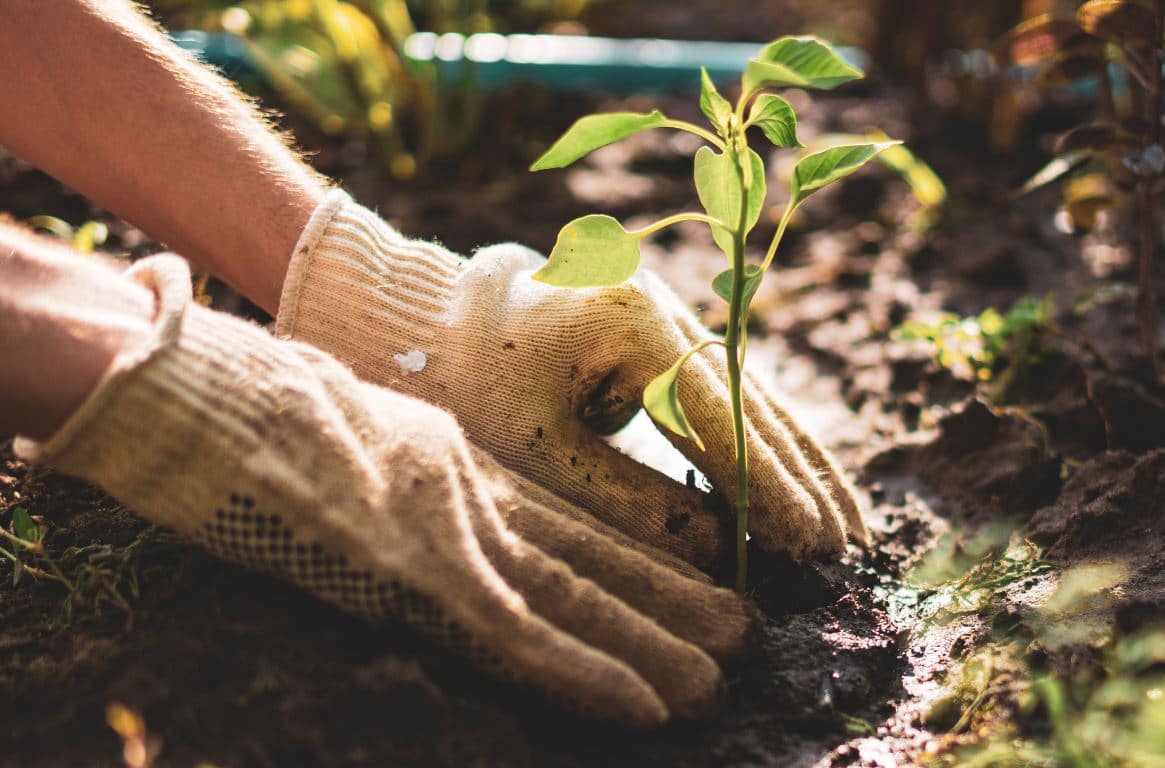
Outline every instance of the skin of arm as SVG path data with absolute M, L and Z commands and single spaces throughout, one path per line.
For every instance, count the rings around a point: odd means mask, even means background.
M 4 0 L 0 16 L 0 143 L 220 278 L 273 314 L 276 310 L 287 265 L 299 234 L 326 191 L 326 183 L 286 145 L 254 108 L 231 85 L 170 42 L 129 0 Z
M 148 337 L 155 301 L 150 292 L 92 257 L 81 257 L 60 244 L 0 221 L 0 361 L 0 434 L 20 433 L 41 440 L 47 439 L 88 396 L 120 350 L 140 344 Z

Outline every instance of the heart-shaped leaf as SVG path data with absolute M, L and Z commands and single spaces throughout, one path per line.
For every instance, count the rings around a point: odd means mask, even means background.
M 793 205 L 798 205 L 812 194 L 830 184 L 853 173 L 886 149 L 901 143 L 897 141 L 886 141 L 833 147 L 822 151 L 807 155 L 798 162 L 794 170 L 791 188 L 792 201 Z
M 642 131 L 659 127 L 665 124 L 666 118 L 661 112 L 655 110 L 650 113 L 609 113 L 586 116 L 575 122 L 531 167 L 532 171 L 566 167 L 582 157 L 597 149 Z
M 797 137 L 796 132 L 797 125 L 795 112 L 787 100 L 775 94 L 760 94 L 751 106 L 747 124 L 759 126 L 764 134 L 775 146 L 783 148 L 803 146 Z
M 730 227 L 735 228 L 739 221 L 741 206 L 741 192 L 737 169 L 731 156 L 726 153 L 719 153 L 704 145 L 697 151 L 694 161 L 694 177 L 698 196 L 707 213 Z M 748 206 L 745 235 L 753 228 L 758 220 L 767 194 L 763 161 L 755 151 L 748 149 L 748 155 L 751 166 L 752 185 L 748 192 Z M 732 235 L 729 231 L 713 226 L 712 231 L 715 242 L 725 254 L 731 255 Z
M 813 36 L 788 36 L 780 38 L 766 46 L 759 55 L 748 63 L 742 80 L 743 92 L 749 93 L 759 88 L 787 86 L 815 88 L 828 90 L 850 81 L 863 77 L 864 73 L 844 60 L 827 43 Z
M 547 263 L 533 274 L 533 279 L 555 286 L 580 288 L 618 285 L 626 281 L 636 272 L 640 259 L 640 240 L 628 233 L 617 220 L 607 215 L 591 214 L 571 221 L 561 229 Z
M 726 136 L 733 111 L 732 107 L 726 99 L 720 95 L 708 74 L 706 69 L 701 67 L 701 92 L 699 102 L 700 107 L 703 113 L 722 136 Z
M 700 450 L 704 450 L 704 444 L 688 422 L 678 396 L 678 376 L 683 365 L 690 355 L 685 354 L 669 369 L 650 381 L 644 389 L 643 398 L 644 407 L 655 422 L 682 437 L 692 439 Z
M 748 307 L 754 295 L 759 288 L 763 275 L 759 265 L 753 264 L 746 264 L 744 270 L 743 306 Z M 712 286 L 715 293 L 726 301 L 731 303 L 731 298 L 734 270 L 730 268 L 720 273 L 713 279 Z

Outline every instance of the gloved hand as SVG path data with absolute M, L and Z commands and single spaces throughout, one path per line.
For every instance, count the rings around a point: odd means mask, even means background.
M 192 537 L 223 558 L 287 579 L 346 610 L 374 620 L 396 618 L 490 672 L 532 686 L 571 709 L 634 726 L 654 726 L 672 717 L 696 717 L 716 707 L 724 690 L 721 672 L 706 651 L 723 658 L 741 653 L 749 623 L 745 602 L 733 594 L 678 575 L 568 519 L 571 510 L 550 510 L 525 495 L 488 456 L 474 454 L 451 415 L 424 403 L 359 380 L 336 360 L 308 345 L 274 339 L 260 328 L 192 304 L 189 274 L 181 260 L 166 255 L 138 263 L 130 274 L 157 295 L 156 317 L 148 344 L 121 353 L 90 397 L 44 445 L 19 439 L 20 454 L 95 482 L 145 517 Z M 517 535 L 502 521 L 503 512 L 523 534 Z
M 279 309 L 276 332 L 314 344 L 350 364 L 360 377 L 422 398 L 454 413 L 470 438 L 514 470 L 579 505 L 617 529 L 705 568 L 729 547 L 722 514 L 735 494 L 734 442 L 722 349 L 707 350 L 691 359 L 681 375 L 680 394 L 688 419 L 707 447 L 702 453 L 690 440 L 672 440 L 713 483 L 714 495 L 680 485 L 609 447 L 592 427 L 597 420 L 606 432 L 620 426 L 638 410 L 644 386 L 708 334 L 673 292 L 646 269 L 620 287 L 583 290 L 554 288 L 530 279 L 543 257 L 517 245 L 486 248 L 467 262 L 434 244 L 408 240 L 342 192 L 334 190 L 314 214 L 293 254 Z M 842 551 L 847 532 L 861 543 L 867 535 L 851 488 L 828 454 L 801 428 L 773 394 L 749 378 L 745 390 L 750 474 L 750 532 L 765 549 L 786 551 L 796 558 Z

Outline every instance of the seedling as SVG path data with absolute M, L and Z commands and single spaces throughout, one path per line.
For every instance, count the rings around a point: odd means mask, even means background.
M 10 528 L 0 527 L 0 535 L 4 543 L 0 547 L 0 556 L 11 561 L 13 568 L 13 586 L 18 585 L 25 572 L 35 578 L 44 577 L 69 583 L 53 562 L 49 570 L 44 570 L 30 563 L 29 559 L 42 557 L 45 552 L 43 541 L 47 531 L 46 527 L 40 524 L 22 507 L 15 507 L 12 512 Z
M 724 347 L 731 402 L 737 472 L 735 508 L 736 534 L 736 590 L 744 591 L 746 579 L 746 534 L 748 522 L 748 464 L 744 424 L 741 376 L 745 355 L 744 339 L 750 303 L 775 256 L 795 208 L 819 190 L 853 172 L 898 141 L 862 142 L 835 146 L 803 156 L 793 170 L 789 199 L 761 264 L 745 262 L 745 243 L 764 206 L 767 190 L 764 160 L 749 146 L 747 132 L 755 126 L 777 148 L 801 148 L 793 105 L 772 90 L 786 87 L 831 89 L 863 76 L 863 72 L 842 59 L 830 46 L 813 36 L 782 37 L 765 46 L 746 66 L 735 106 L 719 93 L 706 71 L 702 72 L 699 106 L 713 129 L 666 117 L 662 112 L 597 114 L 581 118 L 531 166 L 532 171 L 566 167 L 594 150 L 649 129 L 668 128 L 692 133 L 705 142 L 694 155 L 694 183 L 704 211 L 679 213 L 632 232 L 611 216 L 590 214 L 564 225 L 546 264 L 533 277 L 554 286 L 583 288 L 618 285 L 632 277 L 639 265 L 641 240 L 666 227 L 686 220 L 707 223 L 717 245 L 727 257 L 729 268 L 713 278 L 712 289 L 729 304 L 729 319 L 724 339 L 704 342 L 692 348 L 645 386 L 643 404 L 656 423 L 704 448 L 702 442 L 686 420 L 677 385 L 683 366 L 692 355 L 713 344 Z
M 1021 298 L 1005 314 L 991 306 L 975 316 L 963 317 L 945 312 L 932 322 L 908 321 L 895 330 L 895 337 L 904 340 L 925 340 L 933 344 L 936 362 L 959 377 L 991 385 L 988 395 L 993 402 L 1002 402 L 1026 376 L 1043 355 L 1053 336 L 1060 332 L 1053 319 L 1053 301 L 1051 295 L 1041 300 L 1030 297 Z
M 139 555 L 156 530 L 152 527 L 145 529 L 127 546 L 118 549 L 106 544 L 92 544 L 81 547 L 69 547 L 57 558 L 44 544 L 49 528 L 22 507 L 14 507 L 9 527 L 0 526 L 0 557 L 11 562 L 13 571 L 12 586 L 18 586 L 26 574 L 34 579 L 56 582 L 67 591 L 53 625 L 66 626 L 72 623 L 75 609 L 79 606 L 99 615 L 104 604 L 113 605 L 127 615 L 132 613 L 131 602 L 139 596 L 137 570 Z

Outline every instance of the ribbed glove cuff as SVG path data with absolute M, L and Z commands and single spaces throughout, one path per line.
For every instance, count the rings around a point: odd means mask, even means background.
M 393 366 L 393 355 L 407 355 L 414 350 L 431 349 L 436 329 L 448 308 L 456 278 L 462 267 L 462 259 L 437 244 L 405 238 L 373 212 L 357 204 L 339 189 L 331 191 L 313 214 L 294 251 L 285 281 L 275 327 L 276 335 L 303 340 L 350 362 L 362 377 L 382 381 L 385 371 L 368 371 L 370 365 Z M 369 349 L 384 350 L 381 359 L 370 358 Z
M 156 297 L 156 313 L 148 342 L 119 354 L 87 400 L 48 441 L 41 443 L 18 437 L 15 448 L 19 455 L 100 484 L 114 496 L 139 509 L 148 511 L 150 518 L 192 536 L 206 511 L 192 508 L 191 503 L 204 501 L 213 490 L 213 468 L 204 465 L 209 460 L 248 455 L 248 449 L 259 450 L 263 419 L 271 416 L 259 412 L 265 402 L 260 392 L 244 398 L 237 395 L 265 369 L 272 366 L 270 338 L 260 327 L 207 310 L 192 302 L 189 271 L 184 261 L 174 256 L 158 256 L 139 262 L 126 274 L 152 290 Z M 231 451 L 214 449 L 231 445 Z

